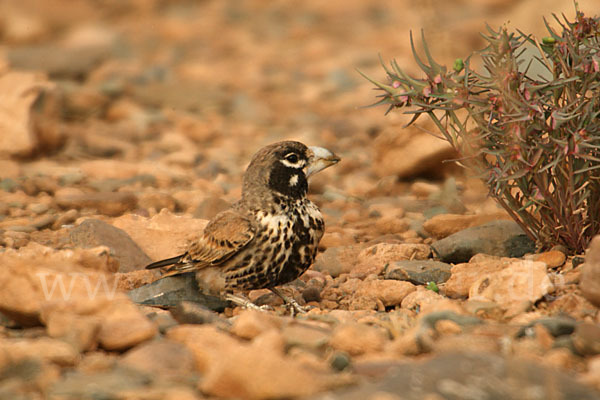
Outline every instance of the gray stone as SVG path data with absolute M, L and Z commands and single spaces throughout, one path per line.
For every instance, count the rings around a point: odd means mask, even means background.
M 145 305 L 156 306 L 167 308 L 176 307 L 180 302 L 187 301 L 197 303 L 211 310 L 221 312 L 227 307 L 228 303 L 220 298 L 202 293 L 199 288 L 193 272 L 189 272 L 183 274 L 165 277 L 154 282 L 150 283 L 129 291 L 129 296 L 134 302 Z
M 124 391 L 129 391 L 141 388 L 148 387 L 152 382 L 152 378 L 148 373 L 125 367 L 118 367 L 107 371 L 103 371 L 92 374 L 77 371 L 64 374 L 63 379 L 55 383 L 50 389 L 47 398 L 82 399 L 114 399 L 119 398 L 118 393 Z
M 173 308 L 169 310 L 174 319 L 181 324 L 214 324 L 222 328 L 229 328 L 231 324 L 229 320 L 223 318 L 218 314 L 204 306 L 195 302 L 187 301 L 182 301 Z
M 445 282 L 451 277 L 451 265 L 442 262 L 430 260 L 403 260 L 394 262 L 387 266 L 384 275 L 385 279 L 405 280 L 418 285 L 425 285 L 430 282 L 441 283 Z
M 577 321 L 571 318 L 563 317 L 548 317 L 537 319 L 522 327 L 517 334 L 517 337 L 532 336 L 535 334 L 534 325 L 542 325 L 552 336 L 557 337 L 565 335 L 569 335 L 573 333 L 577 324 Z
M 64 209 L 92 209 L 97 211 L 102 214 L 110 216 L 118 216 L 129 210 L 134 209 L 138 203 L 138 199 L 133 193 L 125 192 L 98 192 L 96 193 L 91 193 L 57 196 L 55 199 L 57 205 Z
M 388 394 L 398 395 L 407 400 L 418 400 L 426 398 L 461 399 L 484 399 L 491 400 L 514 399 L 569 399 L 590 400 L 599 398 L 600 393 L 592 388 L 578 382 L 566 373 L 532 362 L 515 359 L 506 359 L 494 354 L 484 353 L 446 353 L 423 362 L 410 362 L 399 364 L 382 380 L 376 383 L 368 383 L 352 388 L 313 397 L 314 400 L 350 400 L 367 399 L 376 393 L 382 399 Z
M 46 73 L 53 78 L 64 78 L 79 79 L 85 76 L 109 54 L 105 47 L 94 46 L 74 48 L 62 47 L 51 45 L 38 45 L 34 46 L 25 46 L 13 48 L 6 54 L 10 65 L 18 69 L 33 70 L 39 70 L 41 64 Z
M 441 261 L 452 263 L 457 263 L 468 262 L 475 254 L 482 253 L 495 256 L 506 257 L 520 257 L 527 253 L 531 253 L 535 251 L 535 243 L 527 236 L 516 222 L 505 220 L 498 220 L 482 225 L 465 229 L 435 242 L 431 246 L 433 251 Z
M 118 272 L 128 272 L 141 269 L 153 261 L 145 254 L 141 248 L 136 244 L 126 232 L 103 221 L 92 219 L 87 219 L 78 226 L 70 230 L 70 240 L 76 246 L 84 248 L 88 248 L 100 246 L 106 246 L 110 248 L 114 258 L 118 260 L 120 265 Z

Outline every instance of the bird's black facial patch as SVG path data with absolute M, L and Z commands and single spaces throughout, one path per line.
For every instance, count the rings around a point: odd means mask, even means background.
M 305 174 L 303 169 L 306 165 L 308 161 L 306 155 L 296 150 L 287 151 L 285 150 L 276 155 L 276 159 L 271 168 L 269 176 L 269 187 L 279 193 L 292 198 L 301 198 L 305 196 L 307 192 L 308 186 Z

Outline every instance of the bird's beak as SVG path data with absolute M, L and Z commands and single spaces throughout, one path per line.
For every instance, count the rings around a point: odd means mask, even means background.
M 340 158 L 336 155 L 330 151 L 326 149 L 321 147 L 311 146 L 309 148 L 309 152 L 312 152 L 312 155 L 309 154 L 309 163 L 307 169 L 306 176 L 307 178 L 316 173 L 322 170 L 339 162 Z

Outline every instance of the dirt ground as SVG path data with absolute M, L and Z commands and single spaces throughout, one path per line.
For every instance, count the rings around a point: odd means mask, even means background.
M 139 399 L 266 398 L 383 399 L 600 398 L 600 317 L 597 293 L 583 294 L 579 284 L 583 255 L 566 257 L 560 248 L 545 253 L 481 248 L 465 259 L 441 256 L 441 240 L 471 227 L 492 226 L 487 242 L 505 244 L 513 235 L 507 215 L 491 200 L 482 184 L 448 161 L 456 156 L 443 142 L 426 133 L 430 126 L 403 128 L 408 117 L 369 106 L 377 94 L 357 70 L 377 79 L 385 79 L 379 60 L 395 60 L 413 74 L 419 74 L 410 50 L 409 31 L 419 43 L 422 29 L 437 60 L 447 64 L 485 45 L 478 32 L 504 25 L 545 37 L 543 18 L 555 13 L 574 16 L 571 0 L 324 1 L 56 0 L 0 2 L 0 399 Z M 190 301 L 174 306 L 153 307 L 132 302 L 127 291 L 150 286 L 159 276 L 142 268 L 149 262 L 176 255 L 202 230 L 207 220 L 241 197 L 241 177 L 252 155 L 265 144 L 288 139 L 332 149 L 343 161 L 311 179 L 309 196 L 323 211 L 327 229 L 314 267 L 283 290 L 313 310 L 293 319 L 279 300 L 264 290 L 246 293 L 253 302 L 271 305 L 272 311 L 258 312 L 229 306 L 217 314 Z M 591 16 L 598 11 L 594 0 L 579 1 L 579 8 Z M 171 291 L 178 300 L 191 300 L 179 285 Z M 600 242 L 593 256 L 600 267 Z

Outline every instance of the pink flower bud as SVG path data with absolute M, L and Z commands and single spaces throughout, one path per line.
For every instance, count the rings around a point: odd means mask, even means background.
M 393 88 L 397 88 L 400 87 L 400 82 L 398 81 L 393 81 L 392 86 Z

